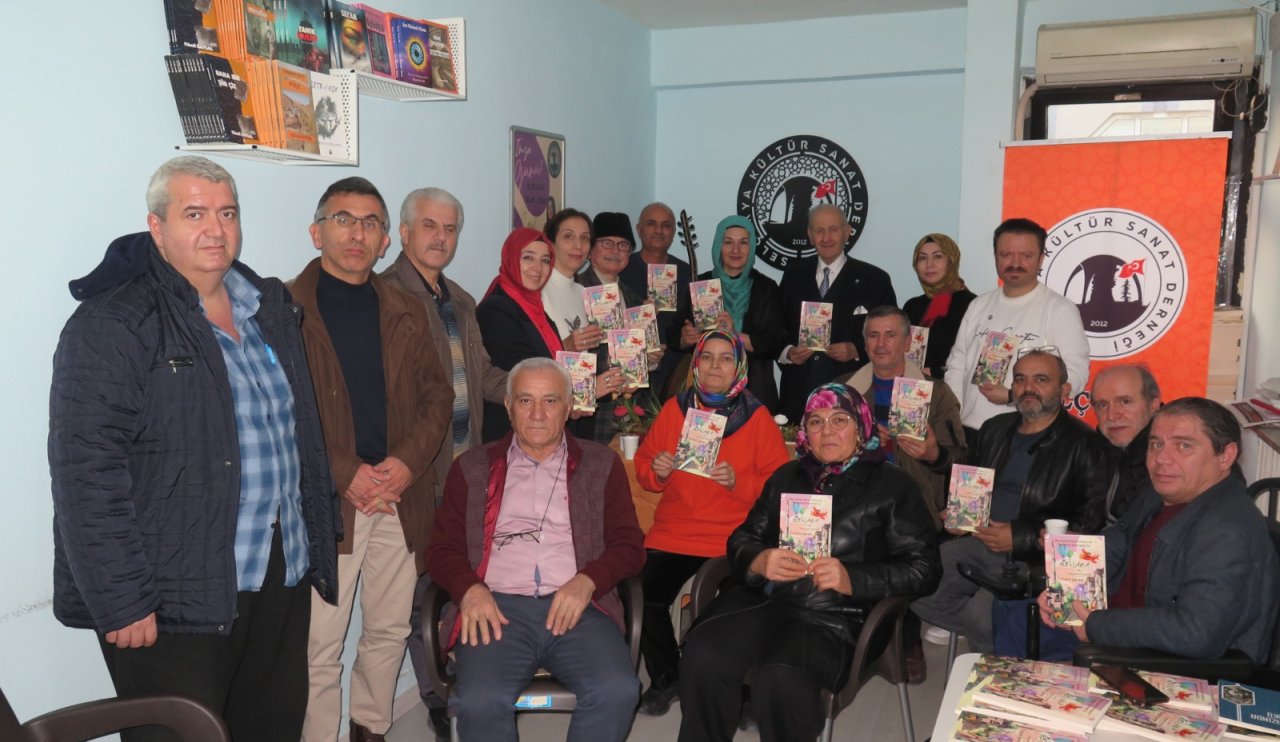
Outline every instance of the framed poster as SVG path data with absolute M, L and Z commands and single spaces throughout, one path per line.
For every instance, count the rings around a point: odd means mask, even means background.
M 565 139 L 562 135 L 515 126 L 511 126 L 511 182 L 512 228 L 524 226 L 542 230 L 547 222 L 564 204 L 564 163 Z

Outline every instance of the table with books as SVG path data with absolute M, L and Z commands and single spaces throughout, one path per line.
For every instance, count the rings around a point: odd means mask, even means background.
M 1170 702 L 1144 707 L 1129 704 L 1085 668 L 1056 663 L 1028 661 L 974 654 L 958 656 L 951 670 L 932 736 L 933 742 L 949 740 L 1016 740 L 1020 742 L 1123 742 L 1149 740 L 1280 740 L 1280 716 L 1280 693 L 1229 682 L 1218 688 L 1198 679 L 1140 671 L 1138 675 L 1170 698 Z M 1272 734 L 1227 725 L 1226 719 L 1256 722 L 1258 730 L 1274 723 Z

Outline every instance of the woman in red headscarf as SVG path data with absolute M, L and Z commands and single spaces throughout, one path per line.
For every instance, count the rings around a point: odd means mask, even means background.
M 932 378 L 943 379 L 949 354 L 957 338 L 960 323 L 969 305 L 976 296 L 968 289 L 959 274 L 961 256 L 959 247 L 953 239 L 944 234 L 930 233 L 921 238 L 914 248 L 912 261 L 924 293 L 907 301 L 902 308 L 913 325 L 929 328 L 925 359 L 922 370 Z
M 521 227 L 512 231 L 502 246 L 500 270 L 481 302 L 477 305 L 476 314 L 484 345 L 493 365 L 508 371 L 520 361 L 532 357 L 555 358 L 555 352 L 563 349 L 558 329 L 543 308 L 541 292 L 549 278 L 555 262 L 555 254 L 543 233 L 534 229 Z M 497 440 L 510 431 L 509 417 L 501 404 L 486 400 L 482 436 L 484 443 Z

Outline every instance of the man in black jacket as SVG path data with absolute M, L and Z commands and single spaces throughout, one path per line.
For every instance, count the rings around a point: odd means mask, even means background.
M 307 700 L 306 646 L 312 586 L 330 603 L 336 598 L 337 505 L 299 328 L 299 315 L 280 280 L 260 278 L 237 260 L 241 241 L 240 211 L 234 181 L 222 167 L 201 157 L 176 157 L 152 175 L 147 194 L 149 231 L 115 239 L 99 267 L 69 287 L 81 305 L 66 324 L 55 355 L 50 407 L 49 453 L 55 514 L 54 612 L 69 627 L 94 629 L 119 696 L 182 692 L 209 705 L 225 718 L 234 739 L 298 739 Z M 168 730 L 146 726 L 123 733 L 126 741 L 177 739 Z
M 912 610 L 924 620 L 940 628 L 965 635 L 973 652 L 993 651 L 992 594 L 960 575 L 956 565 L 966 562 L 997 576 L 1008 559 L 1043 565 L 1042 527 L 1045 519 L 1065 519 L 1073 532 L 1096 533 L 1101 529 L 1106 483 L 1101 437 L 1081 421 L 1070 416 L 1063 407 L 1070 394 L 1066 365 L 1060 357 L 1044 349 L 1024 354 L 1014 365 L 1013 389 L 1018 411 L 998 415 L 983 424 L 970 462 L 996 470 L 989 525 L 942 545 L 943 579 L 936 593 L 913 603 Z
M 1098 430 L 1110 445 L 1106 447 L 1110 466 L 1108 471 L 1110 478 L 1104 507 L 1106 525 L 1114 523 L 1151 484 L 1146 462 L 1150 423 L 1154 414 L 1161 406 L 1161 394 L 1157 381 L 1145 365 L 1116 365 L 1102 370 L 1094 377 L 1091 393 L 1091 404 L 1098 422 Z

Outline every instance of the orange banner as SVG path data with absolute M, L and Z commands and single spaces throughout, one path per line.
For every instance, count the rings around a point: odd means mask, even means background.
M 1050 232 L 1040 280 L 1078 305 L 1092 349 L 1091 377 L 1105 367 L 1121 363 L 1146 363 L 1156 376 L 1165 400 L 1206 393 L 1228 142 L 1226 138 L 1013 145 L 1005 150 L 1003 213 L 1005 218 L 1027 217 L 1041 224 Z M 1094 423 L 1086 390 L 1073 390 L 1072 411 Z

